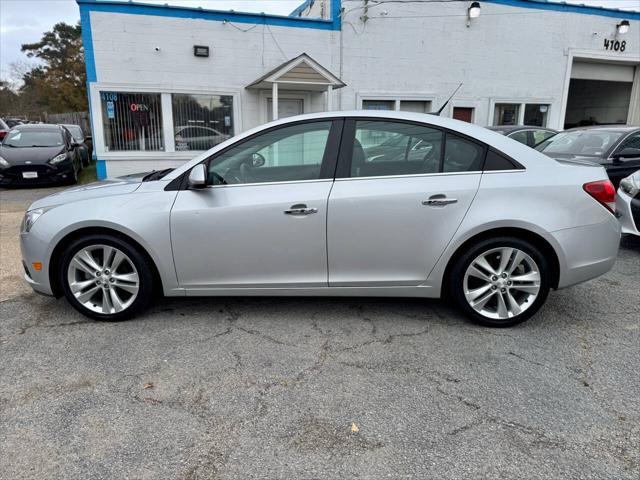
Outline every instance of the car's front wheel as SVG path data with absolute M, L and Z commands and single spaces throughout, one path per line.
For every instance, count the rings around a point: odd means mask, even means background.
M 455 263 L 451 272 L 451 296 L 460 308 L 476 322 L 486 326 L 505 327 L 517 324 L 529 318 L 536 313 L 545 301 L 550 289 L 549 264 L 543 253 L 533 244 L 514 237 L 501 237 L 481 241 L 469 248 Z
M 59 273 L 59 280 L 66 298 L 73 307 L 85 315 L 96 320 L 115 321 L 130 318 L 145 309 L 151 300 L 153 289 L 153 276 L 143 254 L 134 246 L 119 237 L 110 235 L 90 235 L 72 242 L 64 252 Z

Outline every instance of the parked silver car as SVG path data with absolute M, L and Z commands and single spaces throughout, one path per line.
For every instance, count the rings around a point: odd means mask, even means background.
M 149 303 L 156 288 L 168 296 L 291 295 L 426 297 L 448 296 L 475 321 L 490 326 L 509 326 L 531 317 L 544 302 L 550 289 L 566 287 L 602 275 L 612 267 L 617 253 L 621 229 L 613 213 L 616 195 L 603 167 L 587 162 L 557 161 L 500 134 L 464 122 L 416 113 L 359 111 L 311 114 L 273 122 L 228 140 L 176 169 L 104 181 L 52 195 L 34 203 L 24 217 L 21 239 L 26 281 L 38 292 L 65 297 L 77 310 L 96 320 L 120 320 L 141 312 Z M 419 157 L 411 147 L 419 141 L 423 148 Z M 402 158 L 398 158 L 398 143 L 407 144 Z M 394 146 L 387 152 L 377 147 L 385 144 Z

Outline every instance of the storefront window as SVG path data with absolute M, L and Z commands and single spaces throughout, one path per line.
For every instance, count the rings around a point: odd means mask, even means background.
M 101 105 L 104 130 L 105 151 L 164 151 L 164 141 L 162 127 L 161 100 L 160 94 L 117 92 L 101 92 Z
M 493 125 L 517 125 L 518 123 L 520 107 L 520 104 L 502 103 L 495 103 L 494 116 Z
M 207 150 L 224 141 L 234 135 L 233 114 L 233 96 L 207 95 L 173 94 L 172 100 L 175 146 L 176 151 L 197 150 Z
M 400 109 L 401 111 L 421 113 L 429 113 L 431 110 L 431 102 L 429 101 L 400 100 Z
M 362 110 L 395 110 L 395 100 L 362 100 Z
M 547 121 L 547 115 L 549 108 L 549 104 L 526 104 L 524 112 L 524 125 L 546 127 Z

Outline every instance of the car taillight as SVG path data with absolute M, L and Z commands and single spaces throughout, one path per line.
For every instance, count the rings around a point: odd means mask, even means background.
M 3 140 L 7 133 L 7 131 L 5 130 L 0 130 L 0 140 Z
M 616 192 L 614 187 L 610 180 L 602 180 L 600 181 L 590 182 L 583 185 L 583 189 L 597 201 L 600 203 L 611 212 L 615 214 L 615 198 Z

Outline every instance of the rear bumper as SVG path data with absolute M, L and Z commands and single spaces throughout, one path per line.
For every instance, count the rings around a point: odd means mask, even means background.
M 612 214 L 609 219 L 601 223 L 556 231 L 551 234 L 564 253 L 564 263 L 561 259 L 559 284 L 557 288 L 563 288 L 595 278 L 608 272 L 613 266 L 617 257 L 620 240 L 621 228 L 619 222 Z

